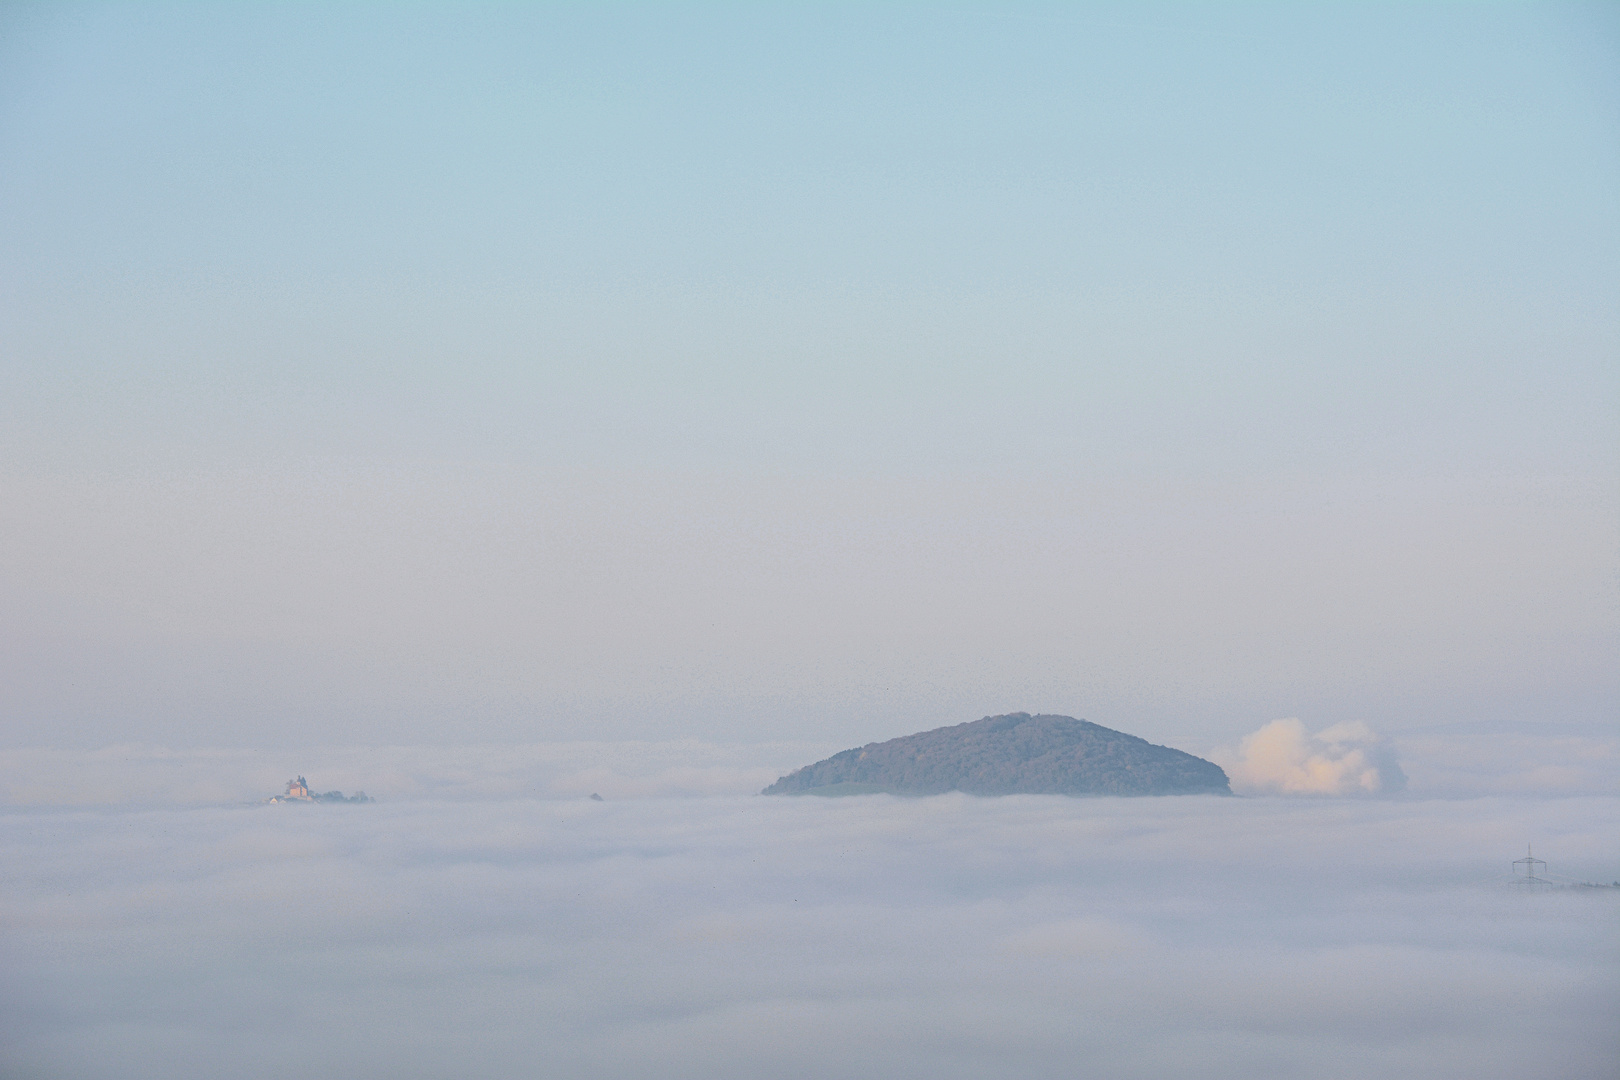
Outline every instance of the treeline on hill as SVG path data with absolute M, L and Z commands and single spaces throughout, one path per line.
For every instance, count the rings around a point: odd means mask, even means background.
M 884 792 L 909 795 L 925 795 L 956 791 L 979 795 L 1033 794 L 1112 795 L 1230 794 L 1228 777 L 1219 766 L 1196 756 L 1082 720 L 1064 716 L 1013 713 L 929 731 L 845 751 L 784 776 L 762 793 L 839 795 Z

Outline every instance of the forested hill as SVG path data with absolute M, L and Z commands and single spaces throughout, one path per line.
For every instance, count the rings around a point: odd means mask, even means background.
M 1112 795 L 1230 794 L 1228 778 L 1220 767 L 1202 758 L 1089 722 L 1065 716 L 1013 713 L 942 728 L 848 750 L 782 777 L 762 794 L 855 794 L 873 792 L 920 795 L 957 791 L 978 795 L 1029 794 Z

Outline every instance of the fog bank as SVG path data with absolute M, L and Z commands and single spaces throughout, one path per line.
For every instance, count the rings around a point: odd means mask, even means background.
M 394 1080 L 442 1078 L 1069 1077 L 1597 1077 L 1611 1068 L 1620 986 L 1613 928 L 1620 892 L 1522 894 L 1503 882 L 1527 839 L 1565 876 L 1620 878 L 1620 799 L 1389 800 L 968 798 L 419 801 L 331 807 L 277 806 L 0 813 L 3 1070 L 8 1077 L 143 1080 L 284 1077 L 292 1058 L 313 1074 Z
M 319 790 L 361 790 L 385 800 L 517 798 L 576 799 L 595 792 L 611 799 L 752 794 L 795 769 L 847 748 L 849 743 L 799 741 L 742 743 L 668 740 L 635 742 L 567 742 L 449 746 L 310 746 L 296 753 L 258 748 L 181 749 L 145 744 L 114 745 L 91 751 L 47 747 L 0 749 L 0 806 L 202 805 L 251 802 L 279 792 L 288 778 L 303 773 Z M 1172 746 L 1210 758 L 1227 769 L 1239 794 L 1348 794 L 1462 798 L 1498 794 L 1557 796 L 1620 793 L 1620 738 L 1593 726 L 1555 728 L 1553 732 L 1436 729 L 1382 739 L 1363 725 L 1339 724 L 1310 737 L 1300 720 L 1265 724 L 1235 750 L 1204 747 L 1189 739 L 1169 740 Z M 1370 770 L 1378 775 L 1371 787 L 1363 783 Z

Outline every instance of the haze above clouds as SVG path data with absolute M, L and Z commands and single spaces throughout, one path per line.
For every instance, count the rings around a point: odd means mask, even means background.
M 754 794 L 788 772 L 847 748 L 837 743 L 716 743 L 688 741 L 313 747 L 297 752 L 241 748 L 181 750 L 135 743 L 84 751 L 44 748 L 0 749 L 0 807 L 22 808 L 215 806 L 253 802 L 278 793 L 289 777 L 301 772 L 320 790 L 363 791 L 389 802 L 431 800 L 576 799 L 594 792 L 614 799 L 729 796 Z M 1466 732 L 1425 733 L 1387 740 L 1349 726 L 1313 737 L 1296 721 L 1275 721 L 1232 748 L 1180 747 L 1204 754 L 1227 769 L 1236 792 L 1254 795 L 1302 795 L 1465 799 L 1494 794 L 1565 796 L 1613 794 L 1620 789 L 1620 737 Z

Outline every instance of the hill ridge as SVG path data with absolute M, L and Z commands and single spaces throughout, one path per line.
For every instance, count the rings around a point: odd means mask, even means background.
M 1058 715 L 1021 712 L 997 715 L 846 750 L 781 777 L 761 794 L 851 794 L 883 792 L 921 796 L 956 791 L 981 795 L 1028 794 L 1111 795 L 1230 794 L 1229 779 L 1218 765 L 1196 756 L 1084 720 Z

